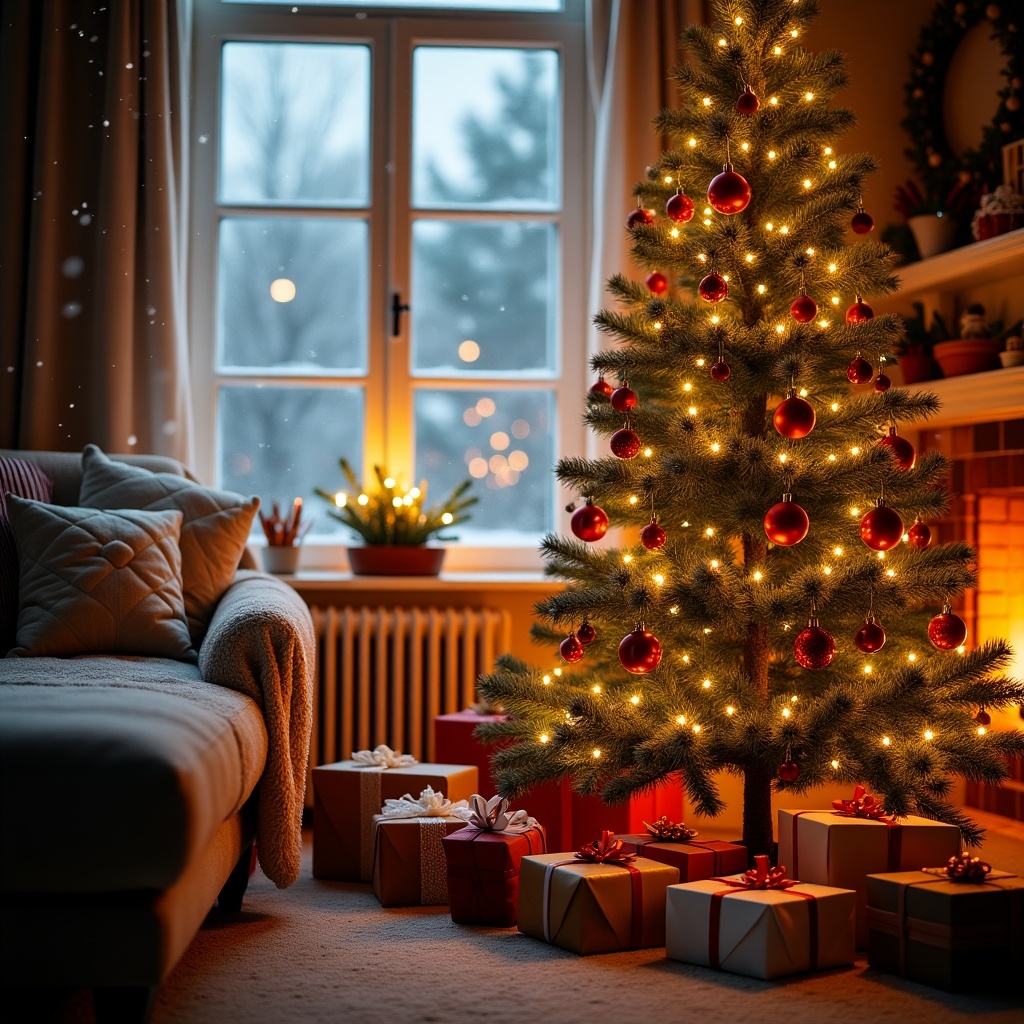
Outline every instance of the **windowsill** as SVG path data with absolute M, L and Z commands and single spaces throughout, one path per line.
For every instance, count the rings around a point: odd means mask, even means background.
M 477 572 L 443 572 L 438 576 L 357 576 L 347 572 L 330 571 L 301 570 L 297 573 L 277 577 L 300 591 L 309 592 L 333 590 L 439 592 L 488 590 L 498 588 L 503 591 L 528 591 L 546 592 L 559 589 L 564 585 L 538 572 L 511 572 L 499 571 Z

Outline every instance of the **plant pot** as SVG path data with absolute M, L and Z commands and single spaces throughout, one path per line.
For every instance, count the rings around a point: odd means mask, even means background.
M 440 572 L 446 552 L 446 548 L 408 545 L 369 545 L 361 547 L 347 547 L 348 562 L 354 575 L 404 576 L 436 576 Z
M 950 377 L 996 369 L 1000 367 L 999 355 L 1003 342 L 999 339 L 964 339 L 941 342 L 934 345 L 934 354 L 941 367 L 945 377 Z
M 1024 364 L 1024 350 L 1007 350 L 999 353 L 999 358 L 1001 363 L 1004 368 L 1012 367 Z
M 957 227 L 955 219 L 947 215 L 941 217 L 936 214 L 924 214 L 909 218 L 907 222 L 913 234 L 920 257 L 924 259 L 950 249 L 953 245 Z
M 293 574 L 297 571 L 301 548 L 297 546 L 268 546 L 262 549 L 261 558 L 264 571 L 274 574 Z
M 926 354 L 909 353 L 898 356 L 898 366 L 902 372 L 904 384 L 908 384 L 935 379 L 939 377 L 941 372 L 933 356 Z

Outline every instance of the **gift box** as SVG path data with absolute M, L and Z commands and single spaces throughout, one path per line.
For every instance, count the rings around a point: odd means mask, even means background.
M 617 834 L 638 834 L 645 831 L 645 822 L 652 822 L 664 817 L 679 822 L 683 817 L 683 795 L 681 782 L 675 778 L 670 779 L 643 793 L 632 796 L 624 803 L 611 805 L 605 803 L 597 796 L 582 796 L 573 792 L 571 808 L 572 822 L 571 828 L 572 843 L 570 848 L 577 849 L 607 828 Z
M 451 917 L 454 923 L 510 927 L 517 924 L 520 868 L 523 856 L 546 853 L 545 833 L 542 826 L 520 809 L 512 815 L 507 814 L 508 801 L 496 796 L 487 802 L 475 795 L 470 802 L 473 813 L 467 826 L 444 837 L 442 841 L 447 867 L 447 880 Z
M 857 891 L 857 947 L 864 948 L 868 942 L 866 875 L 915 869 L 922 865 L 941 864 L 960 853 L 961 837 L 957 827 L 916 816 L 907 816 L 896 821 L 851 816 L 835 811 L 803 811 L 779 810 L 778 861 L 787 865 L 791 877 L 802 881 Z
M 681 882 L 689 882 L 746 871 L 748 862 L 748 853 L 745 847 L 727 842 L 702 840 L 695 836 L 686 839 L 669 840 L 647 832 L 643 834 L 616 835 L 627 851 L 678 868 Z
M 666 953 L 668 958 L 765 980 L 855 962 L 855 891 L 798 882 L 784 888 L 758 888 L 727 884 L 742 877 L 728 880 L 714 878 L 671 886 L 667 889 Z
M 523 933 L 582 955 L 663 946 L 665 933 L 665 894 L 667 887 L 678 881 L 678 869 L 646 858 L 638 858 L 620 863 L 589 861 L 555 853 L 523 858 L 521 864 L 518 928 Z
M 982 880 L 954 881 L 944 874 L 922 871 L 875 874 L 866 877 L 869 966 L 951 992 L 1007 989 L 1020 986 L 1020 969 L 1024 961 L 1024 878 L 993 869 Z
M 445 836 L 463 829 L 466 821 L 458 816 L 428 816 L 401 818 L 388 818 L 382 815 L 374 815 L 374 848 L 372 874 L 373 890 L 383 907 L 444 905 L 448 903 L 447 875 L 442 841 Z
M 349 760 L 313 768 L 314 813 L 313 875 L 318 878 L 366 882 L 371 879 L 374 843 L 373 816 L 379 812 L 387 799 L 396 799 L 409 792 L 418 793 L 428 786 L 445 794 L 454 801 L 466 800 L 478 790 L 478 774 L 475 765 L 418 763 L 412 758 L 379 747 L 375 752 L 358 752 L 370 756 L 364 760 Z M 381 754 L 382 763 L 364 763 L 383 749 L 389 754 Z M 389 759 L 396 767 L 386 767 Z

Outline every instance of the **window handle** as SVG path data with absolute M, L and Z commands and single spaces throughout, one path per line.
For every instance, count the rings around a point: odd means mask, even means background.
M 392 297 L 391 310 L 393 319 L 392 326 L 392 337 L 399 337 L 401 333 L 401 316 L 410 310 L 410 305 L 401 303 L 401 294 L 398 292 L 394 292 Z

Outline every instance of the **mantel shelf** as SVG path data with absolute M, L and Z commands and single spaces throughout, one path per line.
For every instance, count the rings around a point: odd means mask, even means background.
M 1024 365 L 980 373 L 970 374 L 909 385 L 909 389 L 916 392 L 932 392 L 940 398 L 942 406 L 936 415 L 916 424 L 919 428 L 967 424 L 1024 417 Z

